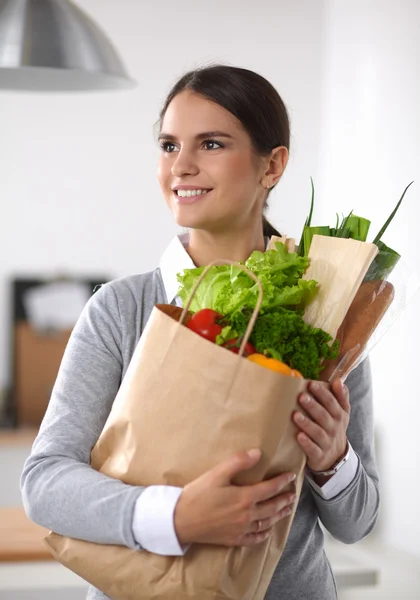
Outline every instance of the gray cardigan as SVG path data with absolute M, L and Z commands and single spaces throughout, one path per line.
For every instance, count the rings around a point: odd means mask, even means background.
M 116 544 L 139 549 L 132 532 L 132 518 L 136 499 L 144 488 L 127 485 L 97 472 L 89 466 L 91 449 L 98 439 L 138 341 L 154 305 L 167 302 L 160 269 L 152 272 L 118 279 L 104 285 L 91 297 L 74 329 L 66 349 L 46 414 L 21 477 L 21 488 L 25 510 L 33 521 L 60 534 L 103 544 Z M 379 503 L 378 476 L 374 457 L 371 382 L 369 366 L 365 360 L 348 378 L 352 408 L 348 433 L 349 440 L 360 460 L 354 480 L 345 490 L 330 500 L 325 500 L 305 481 L 287 544 L 264 600 L 335 600 L 337 596 L 332 572 L 323 548 L 323 535 L 318 518 L 334 537 L 346 543 L 356 542 L 368 534 L 376 523 Z M 108 597 L 91 586 L 88 593 L 88 600 L 103 600 Z

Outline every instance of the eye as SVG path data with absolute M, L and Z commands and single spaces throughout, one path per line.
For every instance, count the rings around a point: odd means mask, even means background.
M 160 147 L 164 152 L 169 153 L 176 151 L 176 145 L 173 143 L 168 141 L 166 142 L 162 141 L 160 144 Z
M 212 150 L 219 149 L 224 147 L 223 144 L 215 140 L 210 139 L 204 141 L 203 144 L 206 148 L 208 150 Z

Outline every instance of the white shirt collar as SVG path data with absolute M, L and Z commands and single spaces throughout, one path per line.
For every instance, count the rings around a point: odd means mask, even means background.
M 186 249 L 189 241 L 189 232 L 174 237 L 162 255 L 159 265 L 167 298 L 168 303 L 173 303 L 177 296 L 180 285 L 177 279 L 177 274 L 182 272 L 186 269 L 194 269 L 195 265 L 188 253 Z
M 186 269 L 192 269 L 196 267 L 186 249 L 189 242 L 189 232 L 174 237 L 162 255 L 159 265 L 167 298 L 168 303 L 172 303 L 177 300 L 178 292 L 180 285 L 177 279 L 177 274 L 182 272 Z M 266 248 L 270 240 L 266 237 Z

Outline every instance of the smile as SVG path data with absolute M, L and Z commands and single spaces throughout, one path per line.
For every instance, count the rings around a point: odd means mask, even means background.
M 206 194 L 209 190 L 205 189 L 196 189 L 192 190 L 176 190 L 176 194 L 180 197 L 189 197 L 198 195 L 202 195 Z
M 175 201 L 179 204 L 192 204 L 197 202 L 201 200 L 205 196 L 209 194 L 212 190 L 199 189 L 197 190 L 177 190 L 172 193 L 174 193 Z

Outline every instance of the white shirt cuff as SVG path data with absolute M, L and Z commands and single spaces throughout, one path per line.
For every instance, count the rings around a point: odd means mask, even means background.
M 326 500 L 330 500 L 339 494 L 348 487 L 355 477 L 357 471 L 359 459 L 349 442 L 349 451 L 350 449 L 349 457 L 346 463 L 339 469 L 337 473 L 330 478 L 322 487 L 316 484 L 311 473 L 307 471 L 306 476 L 313 489 L 322 497 Z
M 174 526 L 174 515 L 175 507 L 184 488 L 161 485 L 153 485 L 145 488 L 136 501 L 133 517 L 133 534 L 136 541 L 147 551 L 166 556 L 183 556 L 188 549 L 190 545 L 180 546 Z

